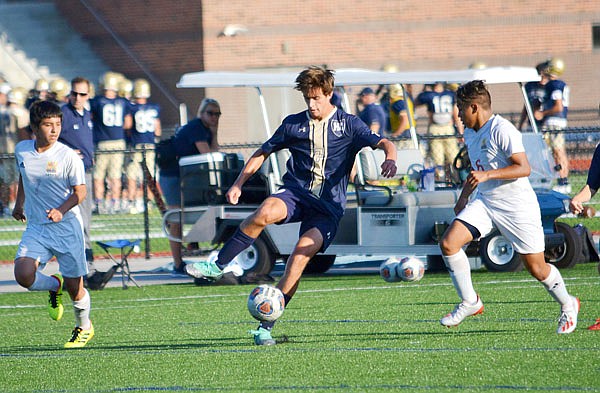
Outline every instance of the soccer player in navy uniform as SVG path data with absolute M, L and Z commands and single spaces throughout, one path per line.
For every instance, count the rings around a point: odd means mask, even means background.
M 396 172 L 396 149 L 393 143 L 373 132 L 357 117 L 337 109 L 330 101 L 334 86 L 334 72 L 313 66 L 301 72 L 296 79 L 296 89 L 302 92 L 308 110 L 287 117 L 269 140 L 264 143 L 249 159 L 235 182 L 225 195 L 230 203 L 237 205 L 243 184 L 258 170 L 270 154 L 285 148 L 290 149 L 291 157 L 287 163 L 287 171 L 283 178 L 283 186 L 263 202 L 256 211 L 245 219 L 229 241 L 223 247 L 216 258 L 209 257 L 207 261 L 186 265 L 186 272 L 194 277 L 217 279 L 221 277 L 223 269 L 239 253 L 251 245 L 267 225 L 300 222 L 299 239 L 287 262 L 285 271 L 277 285 L 284 295 L 287 305 L 297 289 L 302 273 L 312 257 L 319 252 L 324 252 L 333 240 L 345 208 L 347 186 L 356 155 L 362 147 L 380 148 L 385 151 L 386 158 L 381 167 L 384 177 L 393 177 Z M 261 322 L 257 330 L 252 331 L 256 345 L 272 345 L 276 343 L 270 333 L 275 322 Z
M 62 318 L 64 310 L 62 302 L 63 284 L 73 302 L 76 325 L 70 340 L 65 343 L 64 348 L 82 348 L 94 335 L 94 329 L 90 320 L 91 299 L 88 291 L 84 288 L 82 277 L 87 274 L 87 265 L 85 260 L 84 239 L 80 210 L 78 206 L 84 199 L 86 194 L 84 164 L 75 151 L 58 141 L 61 129 L 62 112 L 58 105 L 50 101 L 37 101 L 30 107 L 30 125 L 36 139 L 22 141 L 16 145 L 15 156 L 20 175 L 17 199 L 12 215 L 17 220 L 28 223 L 24 232 L 15 257 L 14 272 L 16 281 L 22 286 L 30 291 L 49 291 L 48 311 L 51 318 L 58 321 Z M 53 256 L 57 258 L 60 272 L 51 276 L 41 273 L 39 267 L 49 261 Z
M 139 212 L 143 211 L 143 204 L 141 200 L 142 191 L 141 186 L 143 182 L 143 175 L 141 164 L 143 157 L 142 149 L 146 159 L 146 164 L 150 171 L 154 171 L 155 161 L 155 139 L 161 136 L 162 132 L 160 117 L 160 105 L 148 101 L 151 92 L 149 82 L 143 79 L 136 79 L 133 84 L 133 95 L 134 101 L 131 105 L 131 111 L 133 122 L 133 126 L 129 133 L 132 146 L 135 150 L 132 156 L 132 160 L 127 166 L 126 171 L 128 182 L 127 192 L 129 200 L 129 208 L 130 212 Z
M 129 101 L 117 95 L 119 84 L 119 78 L 117 74 L 110 72 L 106 72 L 102 79 L 104 95 L 96 97 L 90 101 L 93 122 L 94 140 L 97 155 L 94 173 L 94 196 L 99 209 L 104 208 L 102 202 L 105 192 L 104 181 L 108 180 L 112 200 L 108 210 L 113 211 L 120 210 L 120 197 L 122 186 L 121 180 L 126 146 L 125 135 L 125 129 L 130 129 L 132 125 L 132 120 L 130 112 Z

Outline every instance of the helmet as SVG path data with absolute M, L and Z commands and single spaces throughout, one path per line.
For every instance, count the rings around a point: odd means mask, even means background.
M 456 92 L 459 87 L 459 83 L 447 83 L 446 86 L 447 89 L 451 91 Z
M 133 88 L 133 97 L 136 98 L 149 98 L 151 94 L 150 84 L 149 84 L 147 80 L 143 79 L 137 79 L 134 81 Z
M 480 61 L 476 61 L 472 63 L 471 63 L 468 68 L 471 69 L 483 69 L 487 68 L 487 66 L 484 62 Z
M 22 87 L 14 87 L 8 94 L 8 101 L 16 104 L 22 106 L 25 104 L 28 94 L 28 90 Z
M 565 69 L 565 65 L 563 60 L 559 58 L 554 57 L 550 59 L 549 59 L 545 68 L 543 72 L 549 75 L 554 76 L 559 76 L 563 74 Z
M 58 78 L 51 81 L 49 85 L 49 89 L 48 90 L 55 94 L 57 100 L 64 100 L 69 93 L 70 86 L 66 80 L 62 78 Z
M 120 91 L 119 90 L 119 84 L 120 78 L 118 74 L 114 72 L 108 71 L 101 76 L 99 83 L 103 90 L 112 90 L 116 92 Z
M 398 67 L 394 64 L 388 63 L 389 64 L 384 64 L 382 67 L 382 71 L 389 72 L 397 72 L 399 71 Z
M 389 88 L 389 93 L 391 98 L 394 98 L 403 97 L 403 87 L 399 84 L 392 84 L 394 85 L 389 85 L 388 90 Z
M 88 96 L 90 99 L 94 97 L 96 92 L 95 85 L 91 82 L 89 82 L 89 92 Z
M 34 88 L 34 90 L 39 91 L 45 91 L 49 90 L 49 84 L 47 80 L 42 78 L 37 80 L 36 80 Z
M 125 78 L 121 80 L 120 79 L 119 84 L 118 95 L 124 98 L 130 98 L 133 88 L 133 84 L 131 80 Z

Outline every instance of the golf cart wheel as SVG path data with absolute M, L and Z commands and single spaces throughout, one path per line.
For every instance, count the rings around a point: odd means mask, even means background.
M 480 255 L 485 266 L 489 271 L 498 272 L 510 272 L 521 271 L 523 268 L 523 264 L 519 256 L 508 239 L 501 235 L 499 231 L 495 230 L 480 241 Z
M 253 272 L 257 274 L 269 274 L 272 270 L 275 264 L 275 255 L 270 250 L 265 241 L 260 237 L 258 237 L 251 246 L 240 253 L 236 258 L 239 265 L 243 268 L 244 272 Z
M 566 223 L 560 222 L 555 222 L 555 226 L 556 232 L 563 234 L 565 239 L 563 245 L 546 250 L 544 254 L 546 261 L 547 262 L 554 265 L 558 268 L 571 268 L 577 264 L 579 257 L 582 253 L 582 242 L 576 231 Z
M 315 255 L 309 262 L 304 271 L 304 273 L 309 274 L 321 274 L 327 272 L 331 267 L 334 263 L 337 255 Z

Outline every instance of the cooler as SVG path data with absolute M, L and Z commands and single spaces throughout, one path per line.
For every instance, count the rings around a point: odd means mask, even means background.
M 226 154 L 219 152 L 215 152 L 184 157 L 179 160 L 181 199 L 182 206 L 194 206 L 203 205 L 222 204 L 226 202 L 225 194 L 237 177 L 244 164 L 243 156 L 240 154 Z

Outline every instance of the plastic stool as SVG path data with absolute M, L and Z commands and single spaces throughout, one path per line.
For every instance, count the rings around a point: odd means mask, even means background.
M 131 252 L 141 243 L 140 239 L 132 241 L 125 239 L 116 239 L 118 240 L 106 241 L 107 242 L 95 241 L 107 254 L 112 261 L 116 264 L 117 268 L 121 270 L 122 283 L 123 289 L 128 289 L 127 283 L 130 281 L 134 283 L 139 289 L 141 287 L 132 276 L 127 259 Z M 110 248 L 121 249 L 121 260 L 117 261 L 110 252 Z

